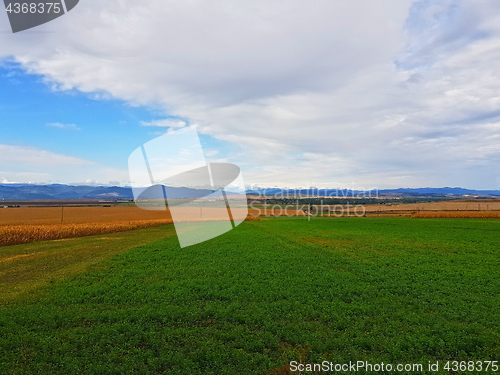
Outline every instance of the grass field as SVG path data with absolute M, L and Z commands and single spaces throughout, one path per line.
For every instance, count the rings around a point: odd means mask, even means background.
M 0 247 L 0 305 L 4 305 L 15 299 L 25 299 L 36 293 L 37 290 L 51 284 L 60 279 L 85 271 L 90 266 L 111 258 L 115 255 L 129 250 L 137 246 L 146 244 L 175 234 L 173 227 L 143 229 L 139 231 L 133 231 L 81 238 L 72 238 L 34 243 L 18 246 Z
M 450 360 L 500 360 L 500 222 L 495 220 L 380 218 L 347 218 L 331 219 L 296 217 L 245 222 L 231 232 L 205 243 L 180 249 L 171 226 L 102 236 L 1 247 L 1 289 L 15 287 L 26 292 L 5 297 L 0 308 L 0 374 L 288 374 L 286 362 L 294 360 L 311 363 L 325 360 L 342 363 L 361 360 L 376 363 L 423 363 Z M 124 243 L 117 239 L 129 236 Z

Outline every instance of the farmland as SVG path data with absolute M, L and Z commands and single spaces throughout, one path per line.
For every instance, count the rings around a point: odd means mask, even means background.
M 25 207 L 0 209 L 0 225 L 41 225 L 66 224 L 101 223 L 107 223 L 119 221 L 150 220 L 159 220 L 170 219 L 169 211 L 155 211 L 143 210 L 133 205 L 118 206 L 106 207 L 102 206 L 82 207 Z
M 499 266 L 500 221 L 496 220 L 381 218 L 283 218 L 246 222 L 222 236 L 181 250 L 171 226 L 60 241 L 48 241 L 0 248 L 2 263 L 0 281 L 2 288 L 16 287 L 3 300 L 0 309 L 0 373 L 5 374 L 239 374 L 290 374 L 286 364 L 292 360 L 310 364 L 326 360 L 338 363 L 361 360 L 376 363 L 424 363 L 440 361 L 442 374 L 445 360 L 498 360 L 500 355 L 500 289 Z M 99 253 L 103 257 L 90 262 Z
M 89 266 L 99 263 L 115 255 L 129 250 L 134 247 L 156 241 L 175 234 L 173 227 L 166 227 L 160 228 L 156 227 L 137 231 L 133 231 L 81 238 L 71 238 L 33 243 L 19 246 L 0 247 L 0 304 L 7 303 L 14 298 L 28 298 L 32 292 L 42 287 L 49 285 L 59 279 L 85 271 Z
M 397 203 L 373 205 L 366 205 L 366 211 L 368 215 L 389 214 L 409 214 L 413 217 L 428 218 L 448 217 L 463 218 L 500 218 L 500 199 L 458 199 L 454 200 L 416 203 Z
M 157 211 L 144 210 L 132 205 L 106 206 L 96 206 L 88 207 L 84 206 L 76 207 L 71 206 L 57 207 L 35 207 L 23 206 L 4 209 L 0 209 L 0 246 L 27 243 L 36 241 L 79 237 L 118 232 L 165 225 L 173 223 L 169 210 Z M 178 221 L 201 221 L 220 220 L 223 214 L 227 216 L 227 208 L 197 207 L 195 208 L 185 208 L 180 215 L 175 216 Z M 246 217 L 246 210 L 236 208 L 232 210 L 233 217 Z
M 0 209 L 0 245 L 9 245 L 27 243 L 35 241 L 78 237 L 109 233 L 121 232 L 131 230 L 171 224 L 172 220 L 168 211 L 153 211 L 143 210 L 131 205 L 107 207 L 102 206 L 86 207 L 21 207 Z
M 97 202 L 98 201 L 62 201 L 60 207 L 53 206 L 57 201 L 51 202 L 37 201 L 21 203 L 19 207 L 0 208 L 0 246 L 27 243 L 35 241 L 69 238 L 127 231 L 164 225 L 173 223 L 169 211 L 153 211 L 141 209 L 132 204 L 116 204 L 104 205 Z M 378 204 L 367 204 L 362 207 L 366 215 L 379 217 L 406 216 L 417 218 L 500 218 L 500 199 L 476 200 L 454 200 L 413 203 L 387 203 L 383 200 Z M 304 207 L 309 207 L 306 200 L 297 200 L 294 204 L 262 204 L 263 200 L 250 201 L 249 214 L 253 216 L 305 216 Z M 185 208 L 178 220 L 220 220 L 221 214 L 225 216 L 225 209 L 205 207 L 201 210 L 197 208 Z M 314 214 L 323 212 L 326 216 L 335 216 L 328 210 L 344 210 L 344 215 L 348 215 L 346 204 L 334 206 L 317 206 L 310 212 Z M 356 204 L 355 201 L 351 206 L 351 213 Z M 233 216 L 239 213 L 233 210 Z M 52 206 L 43 207 L 44 203 Z
M 305 215 L 303 209 L 312 206 L 311 213 L 318 215 L 333 216 L 342 216 L 355 215 L 354 211 L 358 205 L 358 211 L 369 217 L 398 217 L 402 216 L 420 218 L 500 218 L 500 199 L 470 199 L 438 200 L 426 201 L 422 198 L 419 203 L 407 203 L 398 199 L 333 199 L 326 197 L 322 198 L 280 199 L 268 199 L 256 198 L 251 204 L 250 215 L 277 216 L 300 216 Z M 328 200 L 335 200 L 335 204 L 328 204 Z

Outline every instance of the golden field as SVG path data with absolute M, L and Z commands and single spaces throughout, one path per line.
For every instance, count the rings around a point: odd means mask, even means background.
M 456 200 L 432 202 L 414 203 L 389 204 L 365 205 L 366 211 L 367 212 L 402 211 L 410 211 L 408 212 L 419 211 L 500 211 L 500 199 L 477 199 L 473 200 L 469 199 L 459 199 Z
M 171 219 L 168 211 L 151 211 L 139 209 L 134 205 L 125 205 L 106 207 L 101 206 L 79 207 L 25 207 L 0 209 L 0 226 L 5 225 L 40 225 L 67 224 L 100 223 L 122 221 L 159 220 Z
M 26 243 L 36 241 L 78 237 L 126 231 L 163 225 L 172 224 L 172 220 L 168 211 L 146 211 L 133 206 L 122 206 L 108 207 L 97 206 L 93 207 L 27 207 L 0 209 L 0 246 Z
M 118 206 L 93 206 L 77 207 L 73 206 L 57 207 L 32 207 L 0 208 L 0 246 L 26 243 L 35 241 L 78 237 L 132 230 L 165 225 L 173 223 L 169 210 L 163 211 L 150 211 L 141 209 L 133 205 L 120 205 Z M 421 203 L 365 205 L 366 216 L 410 216 L 416 218 L 500 218 L 500 199 L 488 199 L 486 200 L 459 200 Z M 222 220 L 228 212 L 224 209 L 207 207 L 202 209 L 193 207 L 184 210 L 185 218 L 181 216 L 175 216 L 182 221 L 192 221 L 194 216 L 196 221 L 213 221 Z M 291 205 L 286 212 L 277 207 L 260 205 L 249 209 L 249 216 L 245 220 L 252 220 L 256 216 L 305 216 L 304 212 Z M 245 211 L 233 210 L 234 220 L 242 219 Z M 326 211 L 331 207 L 323 205 L 323 210 Z
M 500 218 L 500 211 L 433 211 L 435 212 L 427 211 L 422 211 L 415 213 L 411 214 L 411 217 L 418 218 Z
M 432 202 L 412 203 L 389 203 L 371 204 L 363 205 L 365 211 L 365 215 L 369 217 L 387 217 L 402 216 L 420 218 L 500 218 L 500 199 L 462 199 L 456 200 Z M 285 205 L 271 204 L 267 206 L 263 204 L 258 204 L 249 209 L 249 215 L 274 216 L 302 216 L 307 214 L 300 210 L 296 211 L 296 205 L 290 205 L 285 213 Z M 342 211 L 341 206 L 344 208 L 344 215 L 347 215 L 347 204 L 342 205 L 332 205 L 315 206 L 312 212 L 324 213 L 322 216 L 330 216 L 329 211 L 330 210 L 340 213 Z M 351 215 L 355 215 L 354 210 L 357 205 L 355 200 L 351 200 L 349 211 Z M 334 212 L 332 212 L 332 217 L 335 217 Z M 360 208 L 357 212 L 361 212 Z
M 102 206 L 80 207 L 32 207 L 4 208 L 0 209 L 0 246 L 19 244 L 37 241 L 78 237 L 126 231 L 171 224 L 173 223 L 169 210 L 163 211 L 150 211 L 141 209 L 133 205 L 106 207 Z M 226 220 L 228 210 L 219 208 L 188 208 L 183 210 L 183 216 L 176 216 L 177 220 L 184 221 L 202 221 L 209 221 Z M 232 210 L 235 219 L 245 219 L 246 210 Z
M 19 244 L 37 241 L 60 239 L 111 233 L 140 229 L 163 225 L 172 224 L 172 220 L 145 220 L 92 223 L 66 224 L 54 224 L 50 225 L 46 224 L 8 225 L 0 225 L 0 246 Z
M 365 207 L 367 216 L 375 216 L 379 217 L 392 216 L 410 216 L 414 218 L 500 218 L 500 199 L 460 199 L 458 200 L 433 202 L 394 204 L 366 205 Z

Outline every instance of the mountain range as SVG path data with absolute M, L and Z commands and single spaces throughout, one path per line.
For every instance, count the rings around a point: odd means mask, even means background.
M 24 184 L 0 184 L 0 200 L 25 200 L 92 199 L 134 199 L 131 187 L 107 186 L 93 186 L 52 184 L 46 185 Z M 457 187 L 427 188 L 407 188 L 389 189 L 367 192 L 344 189 L 288 189 L 274 188 L 270 189 L 260 188 L 247 190 L 247 194 L 274 196 L 278 195 L 291 196 L 336 196 L 353 197 L 362 194 L 374 196 L 416 196 L 472 196 L 491 197 L 500 196 L 500 190 L 474 190 Z M 201 191 L 196 189 L 165 187 L 168 198 L 193 198 L 206 195 L 210 191 Z
M 315 188 L 303 189 L 287 189 L 275 188 L 247 190 L 247 194 L 274 196 L 303 196 L 338 197 L 373 197 L 396 196 L 410 197 L 453 196 L 479 196 L 484 197 L 493 196 L 491 197 L 500 196 L 500 190 L 479 190 L 467 189 L 459 187 L 450 187 L 436 188 L 427 187 L 423 188 L 402 188 L 364 191 L 345 189 L 319 189 Z

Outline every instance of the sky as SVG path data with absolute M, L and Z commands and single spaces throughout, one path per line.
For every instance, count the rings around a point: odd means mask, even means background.
M 12 34 L 6 13 L 0 11 L 0 183 L 14 182 L 129 185 L 127 158 L 137 147 L 169 131 L 196 124 L 208 162 L 225 161 L 240 165 L 247 186 L 318 187 L 365 189 L 377 188 L 458 186 L 476 189 L 500 189 L 500 3 L 496 0 L 459 1 L 361 0 L 341 1 L 321 0 L 183 1 L 81 0 L 77 7 L 64 16 L 36 28 Z

